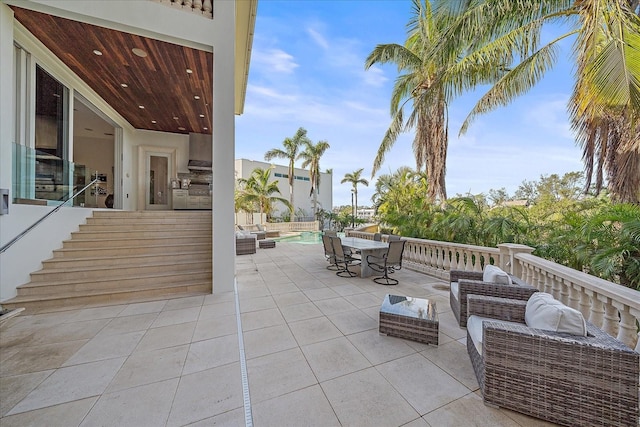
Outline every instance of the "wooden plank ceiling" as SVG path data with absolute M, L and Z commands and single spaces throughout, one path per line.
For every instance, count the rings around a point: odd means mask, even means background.
M 13 7 L 15 18 L 71 69 L 135 128 L 186 134 L 191 132 L 208 134 L 212 133 L 212 91 L 213 57 L 212 53 L 93 25 L 16 7 Z M 147 55 L 142 57 L 135 54 L 133 49 L 139 49 Z

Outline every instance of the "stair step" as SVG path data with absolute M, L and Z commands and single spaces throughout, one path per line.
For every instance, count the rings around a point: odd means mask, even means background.
M 176 238 L 185 237 L 207 237 L 211 240 L 211 231 L 195 228 L 178 230 L 162 228 L 160 229 L 156 228 L 154 229 L 136 229 L 132 230 L 88 231 L 82 230 L 78 232 L 73 232 L 71 236 L 73 240 L 107 240 L 111 239 L 142 238 L 167 238 L 172 237 Z
M 194 243 L 211 243 L 211 235 L 206 236 L 164 237 L 121 238 L 117 238 L 97 240 L 93 239 L 81 239 L 75 238 L 63 241 L 63 248 L 67 249 L 84 248 L 105 248 L 118 247 L 125 248 L 145 246 L 156 245 L 164 245 Z
M 156 262 L 142 263 L 134 265 L 126 265 L 120 266 L 116 269 L 112 266 L 105 266 L 79 267 L 75 266 L 59 269 L 47 268 L 31 273 L 31 283 L 47 283 L 65 281 L 69 280 L 74 281 L 92 281 L 106 277 L 128 277 L 139 276 L 145 274 L 159 274 L 164 273 L 168 274 L 186 271 L 193 271 L 197 270 L 207 272 L 211 272 L 211 260 L 204 260 L 183 261 L 181 262 L 170 261 L 163 263 Z
M 144 230 L 189 230 L 196 229 L 205 231 L 211 234 L 212 226 L 210 222 L 193 222 L 165 224 L 141 222 L 137 223 L 115 223 L 115 221 L 111 221 L 107 224 L 82 224 L 78 227 L 81 232 L 86 231 L 103 231 Z
M 86 224 L 111 224 L 116 221 L 122 224 L 134 224 L 142 222 L 149 224 L 204 224 L 212 222 L 211 217 L 186 217 L 182 218 L 174 217 L 152 217 L 148 218 L 124 217 L 118 218 L 108 218 L 104 217 L 100 218 L 92 217 L 87 218 Z
M 55 258 L 86 258 L 104 256 L 102 257 L 133 255 L 158 254 L 165 254 L 207 250 L 211 252 L 211 241 L 203 243 L 192 243 L 146 246 L 111 247 L 103 248 L 65 248 L 54 250 L 53 254 Z
M 148 254 L 123 256 L 74 258 L 70 257 L 60 258 L 53 258 L 43 261 L 43 269 L 61 269 L 95 267 L 111 267 L 115 266 L 120 267 L 131 265 L 138 265 L 147 264 L 155 261 L 159 263 L 193 261 L 200 261 L 205 260 L 211 263 L 212 255 L 211 250 L 206 251 L 195 251 L 171 254 L 173 253 Z
M 115 290 L 111 289 L 101 289 L 79 292 L 58 292 L 51 294 L 18 296 L 2 302 L 3 308 L 11 309 L 25 307 L 29 312 L 45 308 L 60 307 L 70 307 L 91 304 L 97 304 L 106 305 L 119 302 L 129 303 L 136 301 L 163 299 L 178 295 L 182 297 L 186 296 L 208 294 L 212 293 L 212 286 L 211 281 L 202 281 L 198 282 L 186 282 L 163 284 L 153 284 L 149 286 L 123 287 Z
M 102 210 L 100 211 L 94 211 L 93 216 L 95 218 L 119 218 L 123 217 L 144 218 L 151 218 L 155 217 L 168 218 L 187 218 L 185 217 L 194 218 L 205 217 L 212 218 L 212 211 L 202 210 L 195 210 L 191 211 L 187 210 L 175 210 L 153 211 L 130 211 L 116 210 L 110 211 Z
M 139 286 L 144 287 L 172 283 L 179 283 L 185 281 L 211 281 L 212 277 L 212 271 L 194 270 L 189 270 L 170 273 L 165 273 L 161 274 L 153 273 L 140 274 L 131 277 L 121 276 L 103 277 L 90 280 L 68 280 L 37 282 L 31 282 L 21 285 L 17 289 L 17 296 L 30 295 L 43 295 L 52 294 L 56 292 L 74 292 L 89 291 L 99 289 L 117 291 L 120 287 L 131 288 Z

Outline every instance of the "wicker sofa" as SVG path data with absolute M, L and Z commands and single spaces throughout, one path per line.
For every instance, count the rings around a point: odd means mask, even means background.
M 246 234 L 236 233 L 236 240 L 235 238 L 236 246 L 236 255 L 252 254 L 256 253 L 256 242 L 257 240 L 255 235 L 250 235 Z
M 251 225 L 246 225 L 242 226 L 238 225 L 237 228 L 242 231 L 248 232 L 256 236 L 257 240 L 262 240 L 266 238 L 267 236 L 267 232 L 262 225 L 258 224 L 253 224 Z
M 638 396 L 640 355 L 593 325 L 585 321 L 587 336 L 582 336 L 530 328 L 524 322 L 526 301 L 474 295 L 468 295 L 468 314 L 496 319 L 480 321 L 482 343 L 480 352 L 470 335 L 478 333 L 469 331 L 478 324 L 478 318 L 473 318 L 467 331 L 467 348 L 485 403 L 506 408 L 559 424 L 570 426 L 638 426 L 639 416 L 639 405 Z
M 513 284 L 509 285 L 497 283 L 483 282 L 483 272 L 475 272 L 459 270 L 450 270 L 450 305 L 460 327 L 466 327 L 467 321 L 467 295 L 471 294 L 524 300 L 526 301 L 532 294 L 538 290 L 515 276 L 510 276 Z

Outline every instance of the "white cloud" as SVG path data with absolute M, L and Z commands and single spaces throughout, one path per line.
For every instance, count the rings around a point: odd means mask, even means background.
M 328 41 L 317 31 L 312 28 L 308 28 L 307 31 L 313 41 L 323 49 L 328 51 L 330 47 Z
M 536 104 L 526 112 L 525 119 L 527 122 L 556 133 L 564 138 L 573 139 L 574 135 L 570 127 L 569 116 L 567 109 L 568 96 L 564 95 L 557 95 L 548 100 L 544 100 Z
M 380 68 L 376 66 L 372 66 L 364 72 L 363 77 L 365 84 L 375 87 L 382 87 L 389 79 L 385 76 L 384 71 Z
M 295 61 L 293 56 L 280 49 L 254 49 L 252 52 L 252 66 L 266 67 L 268 72 L 278 72 L 286 74 L 292 73 L 299 65 Z

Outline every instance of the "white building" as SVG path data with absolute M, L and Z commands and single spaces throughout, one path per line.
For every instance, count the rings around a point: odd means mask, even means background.
M 98 170 L 104 188 L 89 195 L 76 207 L 64 207 L 0 256 L 0 301 L 16 296 L 16 286 L 29 281 L 29 273 L 39 269 L 41 264 L 93 211 L 92 207 L 105 207 L 106 195 L 111 193 L 114 208 L 129 211 L 171 209 L 170 182 L 181 173 L 189 173 L 190 134 L 204 135 L 208 140 L 208 158 L 203 159 L 210 169 L 213 198 L 213 242 L 212 257 L 214 290 L 232 290 L 235 276 L 234 261 L 234 191 L 235 115 L 243 111 L 257 4 L 257 0 L 184 2 L 145 0 L 81 0 L 0 0 L 0 208 L 0 247 L 7 243 L 89 179 L 94 170 Z
M 281 193 L 281 197 L 290 200 L 290 194 L 288 174 L 288 166 L 277 165 L 272 163 L 242 159 L 236 159 L 235 164 L 236 178 L 249 178 L 253 170 L 257 168 L 267 169 L 272 167 L 272 179 L 278 181 L 278 187 Z M 295 168 L 294 179 L 294 204 L 296 215 L 301 209 L 307 217 L 311 217 L 313 210 L 313 198 L 310 194 L 311 190 L 311 184 L 309 172 L 307 169 Z M 332 208 L 332 174 L 321 172 L 320 183 L 317 196 L 318 204 L 318 209 L 323 209 L 330 212 Z M 274 216 L 278 217 L 289 210 L 282 203 L 277 203 Z

